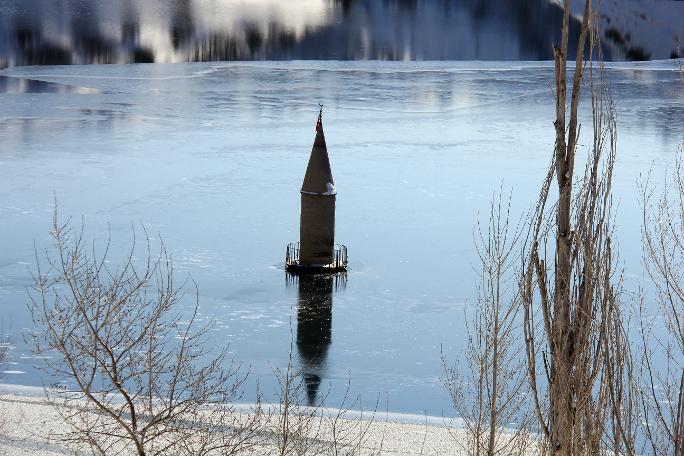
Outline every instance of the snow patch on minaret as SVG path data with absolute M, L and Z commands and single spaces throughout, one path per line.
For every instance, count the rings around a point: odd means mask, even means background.
M 326 185 L 327 191 L 322 194 L 324 195 L 336 195 L 336 191 L 335 187 L 333 183 L 328 182 Z

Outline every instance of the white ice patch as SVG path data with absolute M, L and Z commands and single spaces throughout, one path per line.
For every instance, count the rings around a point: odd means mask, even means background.
M 329 182 L 326 184 L 327 190 L 323 195 L 335 195 L 336 193 L 335 185 Z

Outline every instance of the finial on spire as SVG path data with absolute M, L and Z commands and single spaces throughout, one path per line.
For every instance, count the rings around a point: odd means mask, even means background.
M 322 130 L 322 114 L 323 104 L 319 103 L 320 110 L 316 126 L 316 132 L 318 132 L 321 128 Z

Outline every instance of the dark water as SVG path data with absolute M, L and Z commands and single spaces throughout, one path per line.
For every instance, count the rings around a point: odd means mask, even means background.
M 264 0 L 249 2 L 230 0 L 207 2 L 192 0 L 125 0 L 112 2 L 107 0 L 0 0 L 0 66 L 65 64 L 245 60 L 329 59 L 336 60 L 365 59 L 401 60 L 547 60 L 552 58 L 552 43 L 558 41 L 558 31 L 561 18 L 560 8 L 548 0 L 306 0 L 286 1 Z M 577 31 L 577 20 L 572 20 L 571 31 L 574 38 Z

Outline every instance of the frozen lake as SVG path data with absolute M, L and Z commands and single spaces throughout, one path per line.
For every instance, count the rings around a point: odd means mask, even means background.
M 61 216 L 84 217 L 87 233 L 103 241 L 110 223 L 115 244 L 129 242 L 131 224 L 143 224 L 152 235 L 162 234 L 181 278 L 190 273 L 199 286 L 202 315 L 217 318 L 216 341 L 229 341 L 234 358 L 251 368 L 252 378 L 268 394 L 274 390 L 273 366 L 285 366 L 292 342 L 295 360 L 312 379 L 321 378 L 320 390 L 336 406 L 350 377 L 352 395 L 362 394 L 364 405 L 371 406 L 379 394 L 388 398 L 390 411 L 454 415 L 441 382 L 440 346 L 455 361 L 464 349 L 464 312 L 475 300 L 473 228 L 479 213 L 485 218 L 492 193 L 500 187 L 512 189 L 514 211 L 519 213 L 533 201 L 544 176 L 554 141 L 552 63 L 482 63 L 274 62 L 260 63 L 165 64 L 11 68 L 0 72 L 0 247 L 0 317 L 19 334 L 31 326 L 26 305 L 34 245 L 47 248 L 54 194 L 58 198 Z M 665 165 L 672 162 L 684 131 L 684 87 L 674 62 L 611 64 L 609 76 L 618 110 L 619 145 L 614 190 L 617 206 L 617 230 L 627 288 L 645 284 L 642 274 L 637 181 L 653 165 L 656 181 L 661 182 Z M 282 267 L 287 242 L 298 240 L 300 188 L 314 136 L 318 102 L 325 103 L 324 126 L 337 192 L 337 240 L 349 247 L 350 270 L 345 283 L 288 283 Z M 17 335 L 5 382 L 34 385 L 52 381 L 37 373 L 28 348 Z M 331 309 L 310 320 L 302 314 L 310 305 Z M 585 134 L 591 126 L 586 108 L 583 112 Z M 249 385 L 244 400 L 254 399 Z

